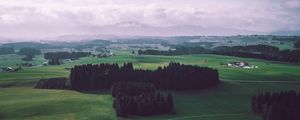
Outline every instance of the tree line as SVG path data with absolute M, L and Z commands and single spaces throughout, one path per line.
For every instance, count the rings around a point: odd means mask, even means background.
M 176 47 L 176 50 L 161 51 L 159 50 L 140 50 L 139 49 L 138 54 L 143 55 L 177 55 L 196 54 L 215 54 L 240 57 L 262 59 L 275 61 L 294 62 L 300 62 L 300 50 L 296 49 L 297 50 L 288 50 L 290 49 L 285 50 L 281 50 L 277 47 L 266 45 L 250 45 L 248 46 L 231 46 L 233 47 L 227 46 L 222 46 L 216 47 L 212 49 L 206 49 L 202 47 Z
M 21 48 L 18 53 L 20 55 L 31 56 L 35 57 L 33 56 L 37 55 L 41 54 L 41 50 L 36 48 Z
M 277 47 L 266 45 L 251 45 L 247 46 L 233 46 L 231 47 L 227 46 L 223 46 L 217 47 L 213 49 L 215 52 L 219 53 L 223 54 L 222 53 L 226 54 L 227 53 L 247 53 L 258 54 L 262 54 L 268 56 L 273 57 L 279 52 L 279 48 Z
M 27 61 L 32 61 L 36 54 L 37 55 L 41 54 L 41 53 L 40 49 L 32 48 L 21 48 L 17 54 L 26 56 L 23 58 L 22 59 L 22 60 Z M 16 54 L 15 50 L 13 49 L 15 48 L 9 47 L 3 47 L 1 48 L 0 49 L 0 55 L 11 54 Z
M 288 91 L 284 92 L 272 92 L 274 93 L 267 92 L 263 94 L 260 94 L 253 96 L 251 101 L 252 111 L 260 115 L 265 119 L 263 120 L 299 120 L 300 118 L 300 92 L 291 91 Z
M 77 59 L 81 57 L 86 57 L 90 55 L 92 53 L 86 52 L 48 52 L 50 53 L 45 53 L 44 56 L 45 59 Z
M 150 70 L 134 69 L 132 63 L 124 63 L 122 67 L 117 64 L 111 64 L 107 63 L 95 64 L 91 64 L 76 66 L 71 69 L 70 80 L 71 85 L 72 89 L 79 90 L 102 89 L 109 89 L 114 83 L 124 81 L 140 81 L 153 83 L 158 89 L 178 90 L 195 89 L 199 89 L 214 86 L 220 83 L 219 78 L 219 74 L 217 70 L 211 68 L 195 66 L 196 65 L 186 65 L 174 62 L 170 62 L 167 66 L 159 67 L 155 70 Z
M 212 51 L 204 48 L 203 47 L 195 46 L 188 47 L 184 46 L 176 46 L 174 50 L 170 49 L 168 51 L 154 50 L 149 49 L 147 50 L 138 50 L 138 54 L 141 55 L 165 55 L 167 56 L 178 55 L 195 54 L 205 54 L 212 53 Z
M 0 50 L 0 55 L 11 54 L 15 54 L 14 48 L 8 47 L 1 47 Z
M 174 107 L 173 98 L 171 94 L 170 93 L 166 96 L 156 91 L 156 87 L 151 83 L 139 82 L 117 82 L 119 83 L 115 83 L 112 87 L 112 95 L 114 99 L 113 104 L 113 106 L 116 112 L 117 116 L 122 117 L 127 117 L 130 115 L 136 115 L 147 116 L 161 114 L 173 113 L 174 111 Z
M 288 50 L 290 49 L 283 50 L 279 50 L 279 48 L 277 47 L 265 45 L 253 45 L 249 46 L 232 46 L 234 47 L 225 46 L 217 47 L 213 49 L 215 54 L 225 55 L 232 56 L 242 57 L 249 58 L 253 58 L 269 60 L 275 61 L 292 62 L 300 62 L 300 50 Z
M 61 78 L 55 78 L 41 79 L 39 80 L 34 88 L 45 89 L 69 89 L 69 86 L 67 78 L 59 77 Z
M 25 55 L 24 59 L 23 57 L 22 60 L 27 61 L 32 61 L 35 56 L 41 54 L 41 50 L 36 48 L 21 48 L 18 53 L 20 55 Z
M 52 65 L 59 65 L 61 64 L 61 60 L 64 59 L 77 59 L 82 57 L 86 57 L 90 55 L 92 53 L 86 52 L 48 52 L 50 53 L 45 53 L 44 56 L 44 58 L 49 60 L 49 64 Z

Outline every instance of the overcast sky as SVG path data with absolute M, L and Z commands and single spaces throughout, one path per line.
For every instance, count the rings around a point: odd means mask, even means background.
M 281 30 L 299 30 L 300 26 L 300 0 L 0 0 L 0 37 L 43 37 L 56 36 L 66 34 L 86 34 L 79 28 L 87 26 L 100 26 L 114 24 L 124 22 L 133 21 L 153 26 L 193 25 L 205 27 L 219 27 L 241 29 L 263 32 L 267 32 Z

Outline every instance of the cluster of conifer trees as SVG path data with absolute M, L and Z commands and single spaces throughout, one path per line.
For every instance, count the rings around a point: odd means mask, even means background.
M 44 58 L 49 60 L 49 64 L 52 65 L 59 65 L 61 64 L 61 60 L 64 59 L 77 59 L 82 57 L 86 57 L 90 55 L 92 53 L 86 52 L 48 52 L 50 53 L 45 53 L 44 56 Z
M 101 89 L 109 89 L 114 83 L 122 81 L 137 81 L 150 82 L 154 84 L 158 89 L 179 90 L 192 89 L 198 89 L 210 87 L 219 84 L 219 74 L 217 70 L 205 67 L 201 67 L 192 65 L 185 65 L 177 63 L 171 62 L 168 66 L 160 67 L 152 71 L 150 70 L 134 69 L 132 63 L 124 63 L 124 65 L 120 67 L 118 64 L 110 64 L 106 63 L 98 64 L 91 64 L 76 66 L 72 68 L 70 76 L 70 81 L 72 89 L 78 90 Z
M 265 120 L 299 120 L 300 118 L 300 92 L 291 91 L 287 91 L 285 92 L 272 92 L 274 93 L 267 92 L 263 94 L 259 94 L 255 96 L 252 97 L 251 106 L 252 104 L 252 110 L 256 113 L 261 115 L 264 119 Z
M 138 82 L 117 82 L 119 83 L 115 83 L 112 87 L 112 95 L 114 99 L 113 106 L 116 112 L 117 116 L 122 117 L 127 117 L 130 115 L 138 115 L 145 116 L 161 114 L 173 113 L 174 111 L 173 98 L 171 94 L 169 93 L 166 97 L 162 94 L 157 92 L 155 87 L 152 83 Z

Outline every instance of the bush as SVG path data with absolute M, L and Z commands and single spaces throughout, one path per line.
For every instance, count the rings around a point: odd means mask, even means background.
M 68 83 L 66 78 L 51 78 L 47 79 L 43 79 L 39 80 L 35 87 L 35 88 L 44 89 L 68 89 L 69 87 Z

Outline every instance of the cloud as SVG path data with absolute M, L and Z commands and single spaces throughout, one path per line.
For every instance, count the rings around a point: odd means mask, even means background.
M 230 0 L 226 1 L 210 0 L 187 0 L 184 2 L 179 0 L 175 0 L 171 3 L 166 0 L 154 0 L 151 2 L 136 0 L 51 0 L 22 0 L 22 3 L 18 0 L 0 0 L 0 36 L 7 36 L 18 35 L 11 33 L 17 30 L 27 36 L 49 36 L 53 35 L 84 32 L 80 30 L 74 30 L 83 26 L 100 26 L 112 24 L 129 21 L 134 21 L 154 26 L 190 25 L 194 25 L 206 27 L 215 27 L 234 28 L 265 32 L 283 29 L 295 29 L 300 26 L 300 15 L 295 15 L 300 12 L 294 9 L 299 8 L 300 4 L 299 0 L 256 0 L 250 1 Z
M 300 8 L 300 0 L 286 0 L 284 3 L 287 7 L 292 8 Z

